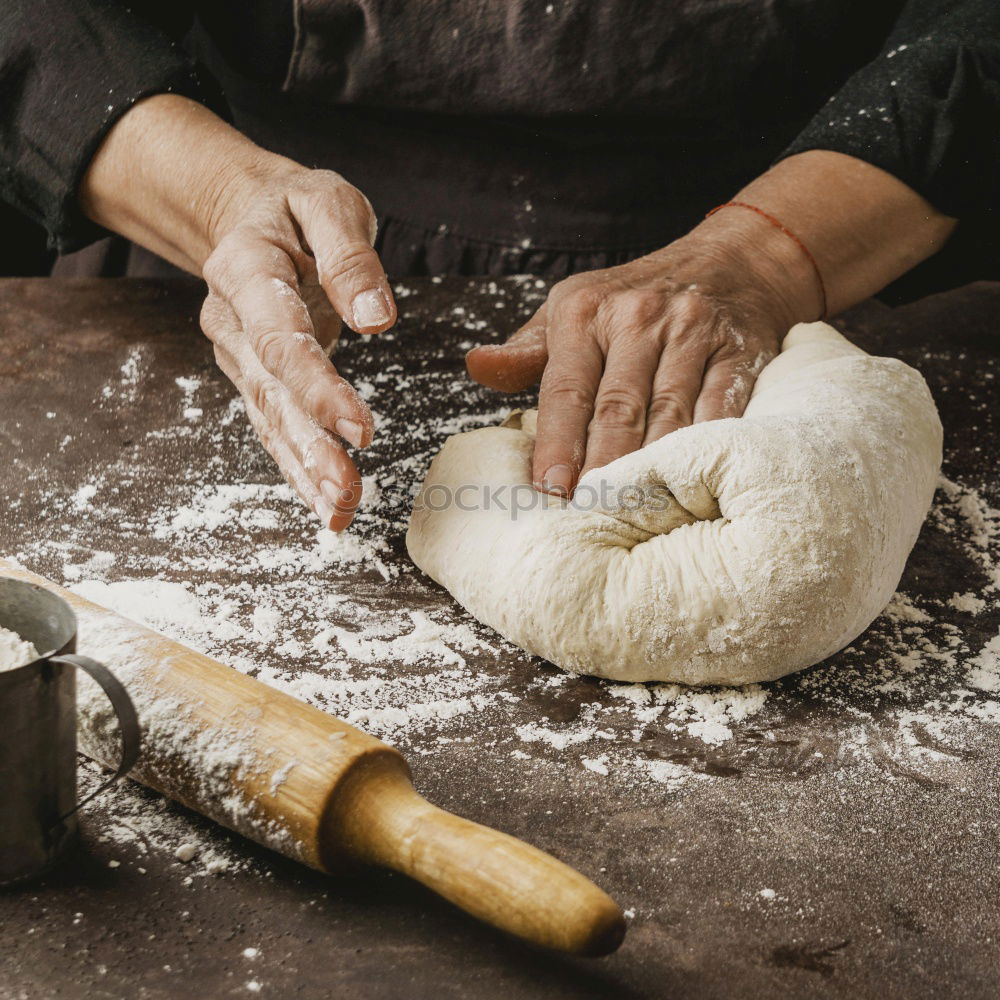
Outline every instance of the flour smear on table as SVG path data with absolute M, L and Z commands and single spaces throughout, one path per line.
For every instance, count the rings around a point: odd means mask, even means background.
M 354 381 L 376 414 L 377 440 L 359 459 L 366 487 L 362 509 L 346 535 L 322 531 L 264 457 L 229 386 L 206 369 L 170 378 L 175 404 L 113 462 L 95 467 L 75 484 L 48 468 L 25 486 L 48 498 L 46 530 L 9 553 L 21 564 L 401 747 L 418 774 L 443 766 L 460 787 L 462 753 L 496 774 L 496 796 L 514 800 L 519 786 L 538 783 L 587 800 L 594 783 L 602 783 L 637 809 L 683 808 L 687 795 L 746 769 L 791 769 L 837 796 L 846 781 L 880 788 L 892 767 L 933 780 L 956 773 L 978 741 L 995 738 L 1000 716 L 1000 636 L 973 644 L 969 636 L 1000 620 L 1000 514 L 973 485 L 941 478 L 925 531 L 963 557 L 970 571 L 946 600 L 901 590 L 868 631 L 830 663 L 770 684 L 696 689 L 666 683 L 628 684 L 572 676 L 527 656 L 467 615 L 421 575 L 404 554 L 403 537 L 415 489 L 449 433 L 496 423 L 509 409 L 459 373 L 394 363 L 392 346 L 407 333 L 406 288 L 402 288 L 400 329 L 380 336 L 377 347 L 356 339 L 342 346 L 343 369 L 352 369 L 352 352 L 381 351 L 377 373 Z M 109 845 L 116 863 L 145 868 L 151 855 L 195 889 L 211 875 L 261 867 L 240 838 L 126 781 L 87 814 L 91 831 Z M 508 287 L 486 284 L 480 297 L 441 318 L 443 323 L 464 325 L 470 336 L 446 347 L 456 357 L 479 341 L 497 311 L 512 306 Z M 141 345 L 131 348 L 93 403 L 112 412 L 134 400 L 143 381 L 160 377 Z M 526 281 L 517 293 L 519 309 L 538 307 L 545 288 Z M 80 652 L 100 657 L 102 637 L 80 633 Z M 438 416 L 400 403 L 410 398 L 433 399 Z M 810 729 L 801 717 L 802 705 L 830 720 Z M 77 429 L 67 421 L 62 450 L 78 448 Z M 85 764 L 81 786 L 93 787 L 102 772 Z M 213 745 L 216 762 L 240 748 Z M 754 895 L 745 906 L 785 904 Z

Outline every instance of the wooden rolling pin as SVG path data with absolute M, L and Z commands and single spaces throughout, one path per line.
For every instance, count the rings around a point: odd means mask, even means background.
M 116 673 L 134 701 L 143 731 L 143 748 L 133 778 L 261 844 L 324 871 L 333 873 L 363 862 L 402 871 L 487 923 L 546 947 L 591 956 L 607 954 L 619 946 L 626 931 L 622 912 L 610 897 L 577 872 L 551 856 L 512 837 L 474 823 L 431 805 L 413 789 L 408 765 L 397 750 L 326 713 L 61 588 L 50 581 L 0 560 L 0 573 L 43 586 L 64 598 L 79 616 L 79 652 L 100 659 Z M 117 762 L 118 740 L 113 713 L 98 694 L 83 692 L 80 701 L 80 742 L 85 753 L 111 767 Z

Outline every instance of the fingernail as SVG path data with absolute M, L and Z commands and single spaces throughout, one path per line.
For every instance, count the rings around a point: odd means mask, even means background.
M 358 497 L 353 488 L 342 488 L 329 481 L 321 481 L 320 488 L 322 493 L 333 507 L 335 515 L 353 511 L 357 505 Z
M 572 468 L 564 464 L 556 464 L 549 468 L 545 474 L 540 485 L 541 489 L 546 493 L 568 499 L 572 486 L 574 474 Z
M 344 530 L 352 523 L 358 498 L 351 487 L 344 489 L 329 481 L 322 481 L 320 487 L 322 494 L 326 497 L 330 504 L 328 508 L 331 512 L 330 520 L 327 525 L 330 530 L 337 532 Z M 360 483 L 356 486 L 360 490 Z M 325 502 L 323 507 L 328 507 Z
M 370 289 L 360 293 L 353 299 L 352 310 L 354 321 L 353 325 L 356 330 L 380 326 L 388 322 L 391 314 L 388 302 L 383 292 L 379 289 Z
M 334 425 L 336 433 L 355 447 L 361 447 L 363 439 L 363 428 L 358 422 L 345 418 L 340 418 L 336 420 Z

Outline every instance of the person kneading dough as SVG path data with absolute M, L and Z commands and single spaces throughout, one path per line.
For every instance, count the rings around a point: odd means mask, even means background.
M 344 530 L 362 498 L 354 451 L 367 447 L 377 432 L 368 406 L 326 354 L 342 321 L 365 336 L 392 328 L 398 314 L 388 276 L 534 274 L 551 282 L 547 300 L 507 344 L 484 344 L 467 355 L 471 377 L 500 392 L 541 384 L 530 469 L 517 472 L 536 489 L 568 500 L 593 471 L 691 426 L 728 455 L 707 422 L 741 416 L 757 379 L 793 325 L 829 317 L 875 293 L 910 298 L 983 277 L 1000 255 L 996 210 L 1000 202 L 1000 5 L 994 0 L 890 0 L 874 5 L 842 0 L 728 0 L 724 3 L 558 0 L 403 2 L 396 0 L 257 0 L 245 5 L 206 0 L 47 0 L 42 18 L 32 0 L 0 0 L 0 198 L 47 233 L 58 275 L 197 273 L 207 284 L 201 324 L 263 443 L 296 491 L 327 528 Z M 854 499 L 867 503 L 878 493 L 870 482 Z
M 452 436 L 431 466 L 411 518 L 406 545 L 416 564 L 450 591 L 469 611 L 510 640 L 568 670 L 628 681 L 736 684 L 774 679 L 825 659 L 859 635 L 889 602 L 931 502 L 941 462 L 942 428 L 923 377 L 896 359 L 870 357 L 823 323 L 796 326 L 784 340 L 781 353 L 760 374 L 744 416 L 687 426 L 582 477 L 572 502 L 553 497 L 526 504 L 537 424 L 533 410 L 499 426 Z

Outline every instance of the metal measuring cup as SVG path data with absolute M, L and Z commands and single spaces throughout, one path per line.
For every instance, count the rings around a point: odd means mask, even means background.
M 78 620 L 64 599 L 37 585 L 0 576 L 0 626 L 15 632 L 41 652 L 38 658 L 19 667 L 0 672 L 0 886 L 40 875 L 63 857 L 75 841 L 78 832 L 77 811 L 131 769 L 140 753 L 140 731 L 135 709 L 123 686 L 104 665 L 75 653 Z M 122 743 L 121 762 L 115 774 L 81 802 L 77 802 L 76 745 L 77 731 L 76 668 L 83 669 L 100 685 L 116 712 Z

